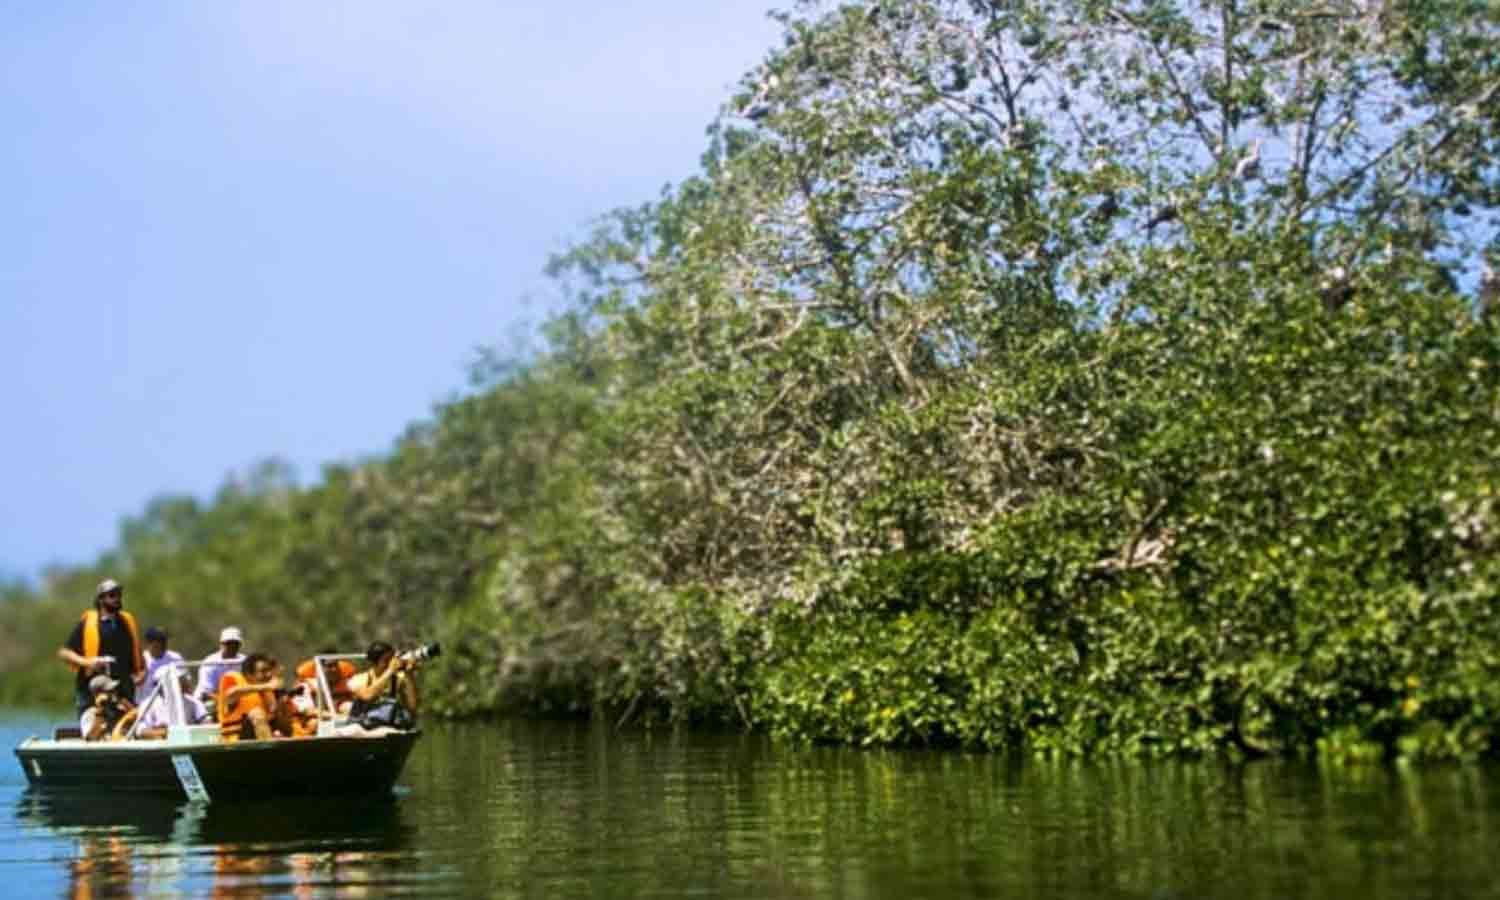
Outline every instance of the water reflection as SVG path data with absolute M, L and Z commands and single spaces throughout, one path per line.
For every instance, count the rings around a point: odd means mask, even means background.
M 576 723 L 507 722 L 491 725 L 436 725 L 425 735 L 403 777 L 402 796 L 375 801 L 319 800 L 196 806 L 131 798 L 35 794 L 23 788 L 19 770 L 0 772 L 0 803 L 15 804 L 8 832 L 0 821 L 0 879 L 7 896 L 387 896 L 393 894 L 504 897 L 907 897 L 1269 898 L 1360 896 L 1362 900 L 1488 896 L 1500 878 L 1500 768 L 1478 767 L 1330 769 L 1298 762 L 1024 762 L 991 755 L 789 747 L 738 734 L 620 732 Z
M 1331 897 L 1358 893 L 1365 900 L 1488 895 L 1497 877 L 1494 770 L 1474 767 L 1333 769 L 1302 762 L 1098 762 L 1017 760 L 996 755 L 787 747 L 737 735 L 647 734 L 519 723 L 462 733 L 464 752 L 437 752 L 422 770 L 413 790 L 424 797 L 424 830 L 454 827 L 460 814 L 472 831 L 463 846 L 481 842 L 487 852 L 464 863 L 500 896 L 526 896 L 526 885 L 542 884 L 556 896 L 787 896 L 852 897 L 1045 896 L 1133 898 Z
M 214 897 L 288 895 L 295 897 L 388 895 L 401 892 L 424 893 L 434 878 L 413 864 L 412 827 L 404 818 L 397 798 L 256 802 L 219 807 L 141 797 L 115 798 L 65 793 L 45 793 L 27 789 L 17 798 L 16 821 L 24 826 L 39 827 L 72 842 L 72 856 L 65 861 L 68 898 L 128 897 L 149 894 L 200 894 Z

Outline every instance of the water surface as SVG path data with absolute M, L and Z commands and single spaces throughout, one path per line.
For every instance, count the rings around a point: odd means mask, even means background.
M 1267 898 L 1361 896 L 1361 900 L 1480 897 L 1500 895 L 1500 770 L 1489 766 L 1336 770 L 1286 762 L 1026 763 L 990 755 L 791 747 L 737 734 L 616 732 L 600 724 L 517 722 L 428 726 L 393 798 L 290 800 L 203 807 L 124 796 L 49 795 L 30 791 L 13 756 L 0 766 L 0 882 L 5 897 L 284 896 L 693 897 L 841 897 Z M 28 733 L 45 733 L 55 716 L 15 711 L 0 716 L 0 740 L 12 746 Z

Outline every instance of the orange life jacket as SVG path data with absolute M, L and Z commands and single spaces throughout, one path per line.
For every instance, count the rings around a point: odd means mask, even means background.
M 266 691 L 241 694 L 231 703 L 228 699 L 228 693 L 232 688 L 241 687 L 250 683 L 242 672 L 225 672 L 220 680 L 217 699 L 218 717 L 221 729 L 221 740 L 234 741 L 240 738 L 244 720 L 250 711 L 258 707 L 265 709 L 269 715 L 274 706 L 274 695 L 268 698 Z
M 100 647 L 100 613 L 96 608 L 85 612 L 82 617 L 83 627 L 83 656 L 92 658 L 99 655 Z M 132 650 L 130 662 L 130 672 L 134 674 L 144 671 L 145 665 L 141 650 L 141 643 L 138 629 L 132 614 L 122 610 L 116 614 L 125 626 L 132 642 Z M 70 665 L 76 672 L 82 667 Z
M 352 692 L 347 684 L 348 678 L 355 674 L 356 668 L 353 663 L 347 660 L 338 660 L 336 664 L 338 675 L 336 679 L 330 679 L 329 689 L 335 702 L 352 699 Z M 295 672 L 297 680 L 317 682 L 316 661 L 309 659 L 298 664 Z

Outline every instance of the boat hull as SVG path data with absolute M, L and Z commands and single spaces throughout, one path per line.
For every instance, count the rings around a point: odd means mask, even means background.
M 155 794 L 210 801 L 250 797 L 389 793 L 421 732 L 411 731 L 356 737 L 336 736 L 189 745 L 152 741 L 99 743 L 30 739 L 14 750 L 29 783 L 38 788 Z

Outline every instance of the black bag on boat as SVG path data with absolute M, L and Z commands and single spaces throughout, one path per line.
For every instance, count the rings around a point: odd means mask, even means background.
M 383 727 L 404 730 L 412 729 L 415 725 L 415 720 L 408 710 L 392 697 L 371 702 L 367 702 L 356 699 L 351 707 L 349 716 L 350 720 L 367 729 L 374 729 Z

